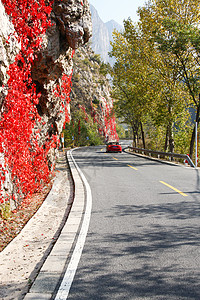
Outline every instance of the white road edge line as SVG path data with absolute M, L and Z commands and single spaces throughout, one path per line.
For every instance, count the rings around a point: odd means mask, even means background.
M 90 187 L 85 177 L 82 172 L 79 168 L 74 159 L 72 155 L 72 150 L 69 151 L 72 160 L 84 183 L 86 190 L 86 205 L 83 222 L 82 221 L 82 226 L 78 237 L 77 242 L 70 261 L 58 291 L 56 295 L 55 300 L 66 300 L 67 298 L 73 281 L 83 249 L 89 226 L 91 214 L 92 206 L 92 195 Z

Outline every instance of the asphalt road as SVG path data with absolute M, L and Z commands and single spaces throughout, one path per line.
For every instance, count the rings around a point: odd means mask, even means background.
M 90 147 L 73 151 L 75 160 L 87 179 L 92 191 L 92 214 L 88 233 L 82 256 L 69 294 L 68 299 L 72 300 L 143 299 L 150 299 L 155 300 L 200 299 L 200 176 L 199 171 L 188 167 L 170 165 L 124 153 L 110 154 L 105 153 L 105 147 Z

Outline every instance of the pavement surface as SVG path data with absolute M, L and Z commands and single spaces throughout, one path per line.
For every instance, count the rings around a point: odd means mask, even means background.
M 162 163 L 157 160 L 124 153 L 105 153 L 105 147 L 97 146 L 95 147 L 86 147 L 78 149 L 73 152 L 73 157 L 87 180 L 92 192 L 92 211 L 89 229 L 87 233 L 87 237 L 79 264 L 69 293 L 68 300 L 148 300 L 200 300 L 200 233 L 199 229 L 200 223 L 200 175 L 197 169 L 180 165 Z
M 81 220 L 84 208 L 84 190 L 82 182 L 73 162 L 70 158 L 68 164 L 64 153 L 60 153 L 56 168 L 56 175 L 52 189 L 43 204 L 36 213 L 29 221 L 20 233 L 0 254 L 0 300 L 22 299 L 29 300 L 37 300 L 50 299 L 54 298 L 57 292 L 57 288 L 60 284 L 72 251 L 74 243 Z
M 68 151 L 68 164 L 64 153 L 60 153 L 56 168 L 56 175 L 52 189 L 43 204 L 31 220 L 27 224 L 20 233 L 0 254 L 0 300 L 50 300 L 54 299 L 59 300 L 63 299 L 62 288 L 59 294 L 66 272 L 71 261 L 81 232 L 82 225 L 85 219 L 86 211 L 86 203 L 87 193 L 81 177 L 73 160 Z M 109 214 L 106 218 L 100 216 L 99 220 L 97 214 L 100 210 L 97 208 L 91 225 L 94 220 L 100 223 L 111 218 Z M 91 157 L 90 168 L 96 163 L 100 171 L 102 170 L 102 161 Z M 98 280 L 95 292 L 102 288 L 102 284 L 106 287 L 105 281 Z M 91 169 L 92 173 L 90 177 L 93 183 L 95 177 L 98 175 L 96 169 Z M 87 298 L 81 297 L 74 297 L 72 284 L 72 293 L 70 297 L 74 299 L 98 299 L 92 297 Z M 105 184 L 99 184 L 97 193 L 101 193 L 105 190 Z M 110 173 L 113 165 L 116 169 L 115 163 L 120 162 L 110 159 L 109 164 Z M 99 180 L 107 180 L 108 167 L 106 173 L 100 176 Z M 92 248 L 86 244 L 85 254 Z M 78 283 L 84 286 L 84 292 L 86 286 L 82 280 Z M 122 162 L 120 165 L 120 185 L 121 183 L 121 176 Z M 100 263 L 105 262 L 105 252 Z M 91 272 L 88 268 L 88 275 L 83 277 L 92 276 Z M 99 299 L 105 299 L 100 297 L 103 290 L 99 290 Z M 120 295 L 118 289 L 117 293 L 120 299 L 125 299 Z M 111 251 L 116 251 L 116 242 Z M 106 299 L 110 299 L 108 295 L 112 295 L 110 289 Z M 76 278 L 75 276 L 76 292 L 78 287 Z M 181 297 L 176 297 L 172 299 L 186 299 Z M 113 281 L 113 287 L 116 287 L 116 281 Z M 130 262 L 131 264 L 133 254 L 131 251 L 131 257 Z M 125 279 L 122 274 L 118 274 L 121 278 Z M 128 237 L 126 243 L 130 242 L 129 235 Z M 121 241 L 124 246 L 124 236 Z M 91 234 L 91 241 L 95 237 Z M 113 262 L 112 269 L 114 265 L 120 265 Z M 155 297 L 150 297 L 149 299 L 158 299 Z M 84 265 L 83 272 L 87 271 Z M 144 216 L 138 220 L 144 220 Z M 114 253 L 113 258 L 118 257 Z M 98 202 L 101 206 L 104 203 Z M 89 291 L 89 284 L 86 290 Z M 117 237 L 117 242 L 119 245 L 119 240 Z M 140 299 L 138 295 L 135 299 Z M 111 226 L 107 226 L 107 231 L 110 227 Z M 141 227 L 145 225 L 142 222 Z M 117 235 L 119 230 L 117 226 Z M 100 243 L 102 248 L 102 239 Z M 130 285 L 132 288 L 132 279 Z M 137 223 L 134 228 L 138 227 Z M 86 259 L 87 265 L 89 260 Z M 82 266 L 81 260 L 79 265 Z M 198 299 L 191 297 L 190 299 Z M 110 210 L 107 210 L 108 215 Z M 129 297 L 127 299 L 134 299 Z M 117 297 L 112 299 L 118 299 Z

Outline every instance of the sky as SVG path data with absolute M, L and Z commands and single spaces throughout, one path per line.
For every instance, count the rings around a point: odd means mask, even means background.
M 121 25 L 123 25 L 123 20 L 128 18 L 129 16 L 134 22 L 138 21 L 137 12 L 138 7 L 144 5 L 146 1 L 144 0 L 89 0 L 89 1 L 96 9 L 97 10 L 100 17 L 104 23 L 113 19 L 114 20 Z

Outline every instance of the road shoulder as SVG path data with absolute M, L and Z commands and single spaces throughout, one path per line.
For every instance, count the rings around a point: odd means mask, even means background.
M 56 175 L 52 189 L 42 205 L 33 217 L 28 222 L 16 238 L 12 240 L 0 254 L 0 299 L 8 300 L 15 299 L 22 299 L 27 292 L 30 285 L 34 280 L 56 241 L 67 216 L 69 208 L 71 205 L 73 190 L 71 176 L 66 161 L 64 153 L 61 153 L 56 167 Z

